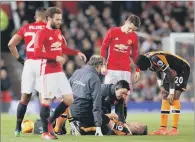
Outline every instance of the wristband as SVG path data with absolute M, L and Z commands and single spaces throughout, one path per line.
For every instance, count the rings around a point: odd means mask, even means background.
M 175 90 L 176 89 L 169 89 L 169 93 L 172 94 L 174 94 Z
M 23 58 L 19 57 L 17 60 L 23 65 L 24 65 L 24 61 L 25 62 Z

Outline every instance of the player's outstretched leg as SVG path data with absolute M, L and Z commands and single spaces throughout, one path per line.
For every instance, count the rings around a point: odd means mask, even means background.
M 16 137 L 20 137 L 21 133 L 21 125 L 24 118 L 24 116 L 26 112 L 28 103 L 29 103 L 31 96 L 31 94 L 22 94 L 21 99 L 18 105 L 17 110 L 17 115 L 16 126 L 15 131 L 14 133 Z
M 151 135 L 166 135 L 167 131 L 168 120 L 168 116 L 170 112 L 170 105 L 168 101 L 169 100 L 164 100 L 163 98 L 161 108 L 161 122 L 160 126 L 162 126 L 157 130 L 152 132 Z

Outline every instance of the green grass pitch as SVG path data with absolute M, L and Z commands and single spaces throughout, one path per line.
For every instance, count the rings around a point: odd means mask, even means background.
M 105 136 L 101 137 L 91 136 L 84 136 L 74 137 L 69 135 L 63 136 L 59 136 L 57 141 L 62 142 L 142 142 L 140 141 L 147 142 L 193 142 L 194 140 L 194 114 L 192 113 L 183 113 L 180 118 L 180 122 L 179 129 L 180 132 L 178 136 Z M 2 114 L 1 117 L 1 141 L 4 142 L 39 142 L 46 141 L 41 139 L 40 135 L 26 134 L 24 134 L 20 137 L 15 137 L 14 135 L 15 121 L 15 116 L 13 115 Z M 149 131 L 150 132 L 158 128 L 159 124 L 160 118 L 158 113 L 144 113 L 142 114 L 129 114 L 128 117 L 128 121 L 137 121 L 142 122 L 148 125 Z M 32 120 L 36 120 L 37 116 L 30 115 L 26 115 L 25 119 Z M 169 127 L 171 123 L 171 115 L 169 118 Z

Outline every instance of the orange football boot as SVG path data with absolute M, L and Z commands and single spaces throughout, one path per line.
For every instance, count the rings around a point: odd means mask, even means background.
M 167 135 L 178 135 L 179 133 L 178 129 L 176 128 L 171 128 L 167 133 Z
M 167 128 L 163 127 L 161 127 L 157 130 L 152 132 L 151 135 L 166 135 L 167 131 Z

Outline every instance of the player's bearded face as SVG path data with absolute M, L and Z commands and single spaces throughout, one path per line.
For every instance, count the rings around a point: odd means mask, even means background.
M 62 14 L 54 14 L 53 18 L 51 20 L 51 28 L 54 29 L 59 29 L 61 25 L 62 21 Z

